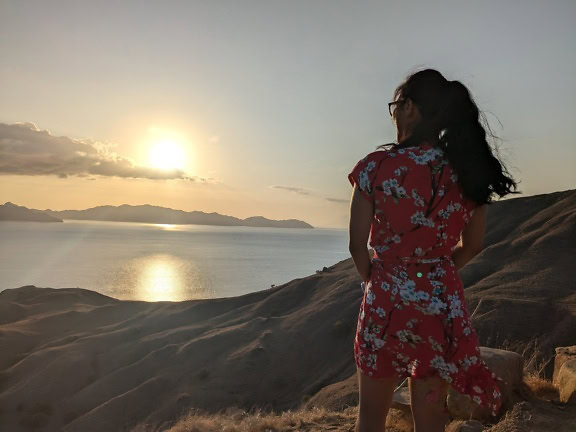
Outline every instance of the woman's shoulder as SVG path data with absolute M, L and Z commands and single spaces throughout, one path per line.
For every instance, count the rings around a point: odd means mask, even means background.
M 391 157 L 395 157 L 399 154 L 394 145 L 392 144 L 385 144 L 380 146 L 375 150 L 368 153 L 362 159 L 366 161 L 369 160 L 379 160 L 383 158 Z
M 422 163 L 431 159 L 435 159 L 438 155 L 432 154 L 435 150 L 430 146 L 414 146 L 400 147 L 394 143 L 381 145 L 377 149 L 366 154 L 357 163 L 357 167 L 360 166 L 365 167 L 369 170 L 372 170 L 375 166 L 379 166 L 383 163 L 387 165 L 394 165 L 398 163 L 406 163 L 407 159 L 411 159 L 418 163 Z
M 390 150 L 386 149 L 379 149 L 366 154 L 363 159 L 368 160 L 377 160 L 385 157 L 390 156 Z

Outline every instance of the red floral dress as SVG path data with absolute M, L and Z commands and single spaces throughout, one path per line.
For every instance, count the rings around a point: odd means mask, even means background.
M 451 255 L 459 241 L 460 235 L 476 206 L 475 202 L 465 198 L 448 160 L 441 149 L 428 144 L 403 148 L 395 147 L 370 153 L 358 162 L 348 176 L 349 181 L 361 191 L 362 196 L 374 203 L 374 214 L 370 232 L 370 246 L 374 250 L 370 274 L 360 308 L 354 342 L 354 356 L 357 367 L 365 374 L 376 378 L 389 376 L 421 378 L 438 375 L 445 379 L 453 388 L 488 409 L 495 417 L 501 405 L 500 383 L 504 382 L 490 370 L 481 358 L 477 335 L 469 318 L 469 311 L 464 298 L 463 285 Z

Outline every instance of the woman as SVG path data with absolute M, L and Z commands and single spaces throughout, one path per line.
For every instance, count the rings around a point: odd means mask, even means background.
M 458 270 L 482 250 L 487 205 L 495 192 L 501 197 L 511 193 L 510 186 L 517 187 L 516 182 L 504 173 L 502 165 L 491 152 L 477 107 L 466 87 L 458 81 L 448 81 L 436 70 L 426 69 L 412 74 L 396 89 L 389 109 L 397 130 L 397 143 L 380 146 L 357 163 L 348 178 L 354 188 L 350 210 L 349 249 L 362 280 L 365 291 L 359 312 L 354 347 L 359 382 L 360 404 L 356 432 L 383 431 L 395 388 L 399 380 L 408 376 L 412 411 L 416 431 L 443 431 L 448 418 L 446 395 L 449 386 L 471 398 L 496 416 L 501 405 L 500 380 L 486 365 L 480 355 L 477 335 L 471 323 Z M 368 236 L 374 253 L 371 260 L 367 247 Z

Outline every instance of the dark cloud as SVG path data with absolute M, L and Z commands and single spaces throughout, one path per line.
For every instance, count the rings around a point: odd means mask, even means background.
M 10 124 L 0 123 L 0 175 L 53 175 L 59 178 L 65 178 L 69 176 L 84 177 L 101 176 L 110 177 L 156 179 L 181 179 L 196 182 L 210 182 L 215 179 L 188 176 L 180 169 L 166 170 L 134 165 L 130 160 L 119 156 L 111 150 L 112 145 L 91 140 L 78 140 L 63 136 L 58 137 L 50 134 L 48 130 L 39 130 L 32 122 Z

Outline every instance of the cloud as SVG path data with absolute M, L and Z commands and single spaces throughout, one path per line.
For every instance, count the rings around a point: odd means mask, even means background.
M 348 204 L 350 201 L 350 199 L 344 199 L 325 197 L 314 194 L 304 188 L 298 187 L 273 185 L 275 186 L 268 186 L 271 188 L 281 189 L 296 193 L 297 194 L 311 196 L 317 196 L 328 201 L 333 202 L 340 204 Z
M 166 170 L 135 165 L 131 160 L 117 155 L 112 150 L 114 144 L 94 141 L 90 139 L 79 140 L 63 136 L 52 136 L 49 131 L 38 129 L 33 123 L 25 122 L 12 124 L 0 123 L 0 175 L 25 175 L 29 176 L 42 175 L 53 175 L 59 178 L 65 178 L 69 176 L 84 177 L 91 179 L 95 176 L 151 179 L 155 180 L 166 179 L 180 179 L 195 182 L 213 182 L 214 178 L 202 178 L 188 175 L 180 169 Z
M 305 195 L 310 195 L 310 192 L 307 191 L 303 188 L 297 187 L 285 186 L 273 185 L 275 186 L 270 186 L 270 188 L 274 188 L 287 190 L 298 194 Z
M 345 199 L 331 198 L 327 197 L 325 199 L 331 202 L 342 203 L 346 203 L 347 205 L 350 201 L 350 199 Z

